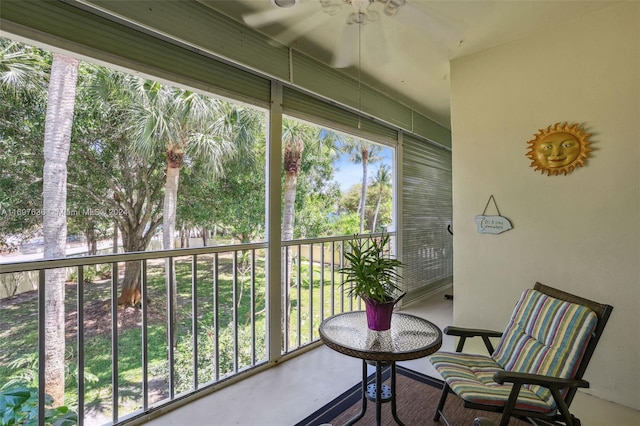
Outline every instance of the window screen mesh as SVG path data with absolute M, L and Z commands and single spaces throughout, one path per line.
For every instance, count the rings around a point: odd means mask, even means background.
M 452 185 L 451 152 L 435 145 L 405 135 L 403 146 L 403 168 L 402 175 L 403 209 L 402 213 L 403 221 L 402 240 L 404 269 L 402 267 L 403 285 L 407 293 L 404 300 L 406 302 L 451 283 L 453 272 L 453 239 L 447 228 L 452 222 Z

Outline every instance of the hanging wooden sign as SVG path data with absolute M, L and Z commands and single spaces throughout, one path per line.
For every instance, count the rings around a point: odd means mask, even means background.
M 500 216 L 489 216 L 479 215 L 475 217 L 478 233 L 499 234 L 513 228 L 510 222 L 507 218 Z
M 499 234 L 513 228 L 512 223 L 505 217 L 501 216 L 494 197 L 491 195 L 483 212 L 482 215 L 475 216 L 475 220 L 477 227 L 477 232 L 483 234 Z M 485 215 L 488 205 L 492 199 L 499 215 Z

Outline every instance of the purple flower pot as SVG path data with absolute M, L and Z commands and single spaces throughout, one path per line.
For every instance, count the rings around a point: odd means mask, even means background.
M 381 303 L 375 300 L 369 299 L 365 299 L 365 304 L 368 326 L 370 330 L 381 331 L 389 330 L 391 326 L 391 320 L 394 306 L 397 300 Z

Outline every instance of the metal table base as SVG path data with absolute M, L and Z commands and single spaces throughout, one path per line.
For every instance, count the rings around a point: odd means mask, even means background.
M 395 423 L 403 425 L 397 414 L 396 397 L 396 362 L 421 358 L 436 352 L 442 345 L 442 332 L 436 325 L 422 318 L 408 314 L 393 312 L 390 330 L 373 330 L 369 328 L 365 311 L 342 312 L 323 320 L 319 328 L 319 333 L 322 340 L 328 347 L 340 353 L 362 359 L 362 405 L 360 413 L 345 424 L 352 425 L 362 419 L 366 412 L 368 399 L 376 403 L 376 424 L 381 425 L 381 404 L 391 401 L 391 410 Z M 383 384 L 382 369 L 390 365 L 391 381 L 390 387 Z M 375 383 L 369 384 L 367 380 L 367 364 L 375 365 Z
M 367 361 L 363 359 L 362 374 L 362 404 L 361 411 L 354 417 L 345 424 L 345 426 L 352 425 L 361 419 L 366 413 L 368 400 L 374 401 L 376 405 L 376 425 L 381 425 L 381 405 L 386 402 L 391 402 L 391 410 L 393 418 L 398 425 L 404 426 L 404 423 L 397 417 L 396 396 L 396 365 L 395 361 L 386 362 L 380 361 L 375 361 L 375 382 L 368 384 L 368 378 Z M 382 367 L 391 364 L 391 387 L 382 384 Z

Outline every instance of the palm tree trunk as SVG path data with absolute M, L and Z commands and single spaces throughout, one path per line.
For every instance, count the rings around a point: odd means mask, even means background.
M 297 186 L 297 174 L 295 173 L 287 172 L 285 177 L 284 188 L 284 205 L 283 210 L 282 233 L 282 241 L 293 239 L 293 235 L 295 211 L 295 205 Z
M 297 187 L 297 174 L 295 173 L 287 172 L 285 176 L 284 191 L 284 202 L 282 228 L 282 241 L 292 240 L 293 236 L 295 216 L 295 203 Z M 290 248 L 287 248 L 287 254 L 286 271 L 283 271 L 282 277 L 289 277 L 289 287 L 292 283 L 292 257 L 290 252 Z
M 282 222 L 282 241 L 293 240 L 295 212 L 295 203 L 297 188 L 297 172 L 293 171 L 289 171 L 285 172 L 284 192 L 283 221 Z M 282 326 L 281 340 L 284 345 L 284 340 L 288 338 L 285 334 L 287 317 L 290 303 L 289 298 L 289 289 L 293 283 L 292 270 L 292 256 L 291 249 L 288 245 L 283 251 L 287 261 L 281 264 L 285 266 L 281 276 L 282 284 L 282 303 L 283 311 L 281 328 Z
M 170 163 L 168 163 L 163 210 L 163 246 L 165 250 L 173 249 L 175 245 L 174 241 L 176 221 L 177 195 L 180 171 L 180 166 L 176 167 Z M 175 275 L 171 276 L 170 260 L 168 257 L 165 262 L 165 272 L 167 285 L 172 285 L 173 289 L 173 293 L 171 303 L 173 307 L 170 322 L 173 337 L 172 346 L 177 347 L 177 314 L 177 285 Z
M 166 250 L 173 249 L 175 246 L 174 240 L 175 236 L 177 199 L 177 194 L 179 182 L 180 171 L 180 167 L 173 167 L 170 163 L 167 168 L 166 182 L 163 209 L 163 248 Z
M 372 225 L 371 229 L 371 233 L 375 233 L 375 230 L 380 207 L 382 198 L 382 187 L 380 183 L 380 190 L 377 201 Z
M 43 185 L 43 209 L 46 213 L 43 219 L 44 247 L 44 259 L 66 257 L 66 248 L 67 226 L 65 213 L 67 190 L 67 161 L 69 153 L 73 118 L 78 70 L 78 60 L 55 53 L 53 57 L 49 88 L 45 123 Z M 64 405 L 65 337 L 65 312 L 64 307 L 66 270 L 62 269 L 45 270 L 45 392 L 52 396 L 55 405 Z
M 364 149 L 362 151 L 362 164 L 363 174 L 361 194 L 360 207 L 360 234 L 362 234 L 364 230 L 365 213 L 367 185 L 368 163 L 368 150 Z

